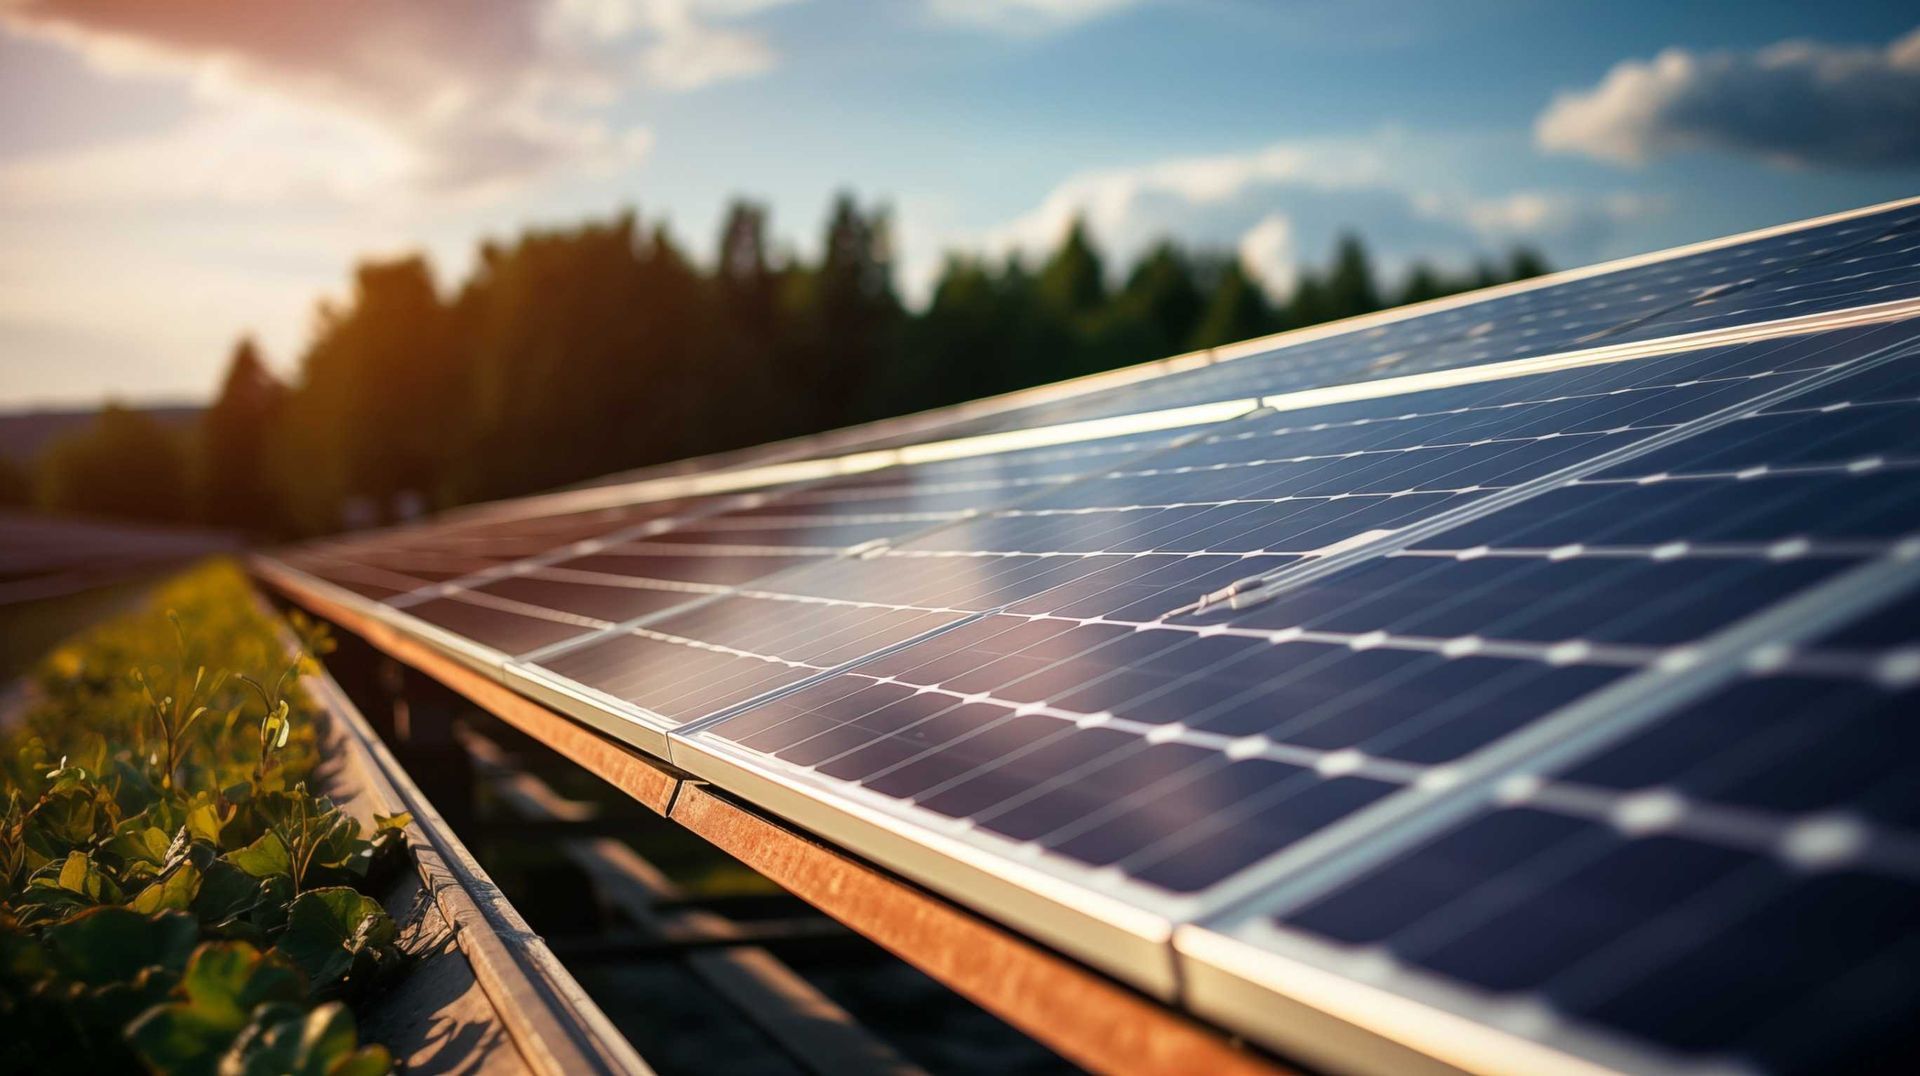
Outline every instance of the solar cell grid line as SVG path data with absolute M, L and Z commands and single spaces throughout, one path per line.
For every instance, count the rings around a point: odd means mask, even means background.
M 915 607 L 884 599 L 887 595 L 823 581 L 849 578 L 849 568 L 888 543 L 883 540 L 840 549 L 749 582 L 742 581 L 630 621 L 604 627 L 527 654 L 507 667 L 509 683 L 569 713 L 620 714 L 624 734 L 641 746 L 666 754 L 665 730 L 832 669 L 972 615 L 963 608 Z M 1144 438 L 1114 439 L 1111 453 L 1009 452 L 1003 472 L 1029 476 L 1032 455 L 1057 474 L 1059 485 L 1119 459 L 1145 458 L 1197 436 L 1197 432 L 1174 430 Z M 918 474 L 943 477 L 944 463 L 910 466 L 807 488 L 816 503 L 836 490 L 863 495 Z M 968 503 L 990 506 L 995 494 L 1016 501 L 1046 487 L 1019 482 L 995 487 L 969 482 Z M 996 585 L 1037 589 L 1048 572 L 1027 570 L 1021 578 L 1003 574 Z M 907 514 L 889 533 L 907 536 L 940 524 Z M 870 497 L 841 501 L 866 510 L 876 504 Z M 826 601 L 816 591 L 845 597 Z
M 517 568 L 667 527 L 732 504 L 753 502 L 755 495 L 724 495 L 700 500 L 677 499 L 498 520 L 437 522 L 315 542 L 284 554 L 281 563 L 323 585 L 349 606 L 372 605 L 366 611 L 381 622 L 413 635 L 468 666 L 498 680 L 511 654 L 607 627 L 611 622 L 568 610 L 556 610 L 518 599 L 526 595 L 511 584 Z M 478 543 L 497 544 L 518 542 L 519 559 L 462 558 L 442 551 Z M 404 561 L 410 557 L 473 570 L 461 574 L 450 570 L 402 573 L 378 567 L 378 563 Z M 491 594 L 469 589 L 477 580 L 507 580 L 503 593 Z
M 978 478 L 962 483 L 944 482 L 953 465 L 943 462 L 901 467 L 800 487 L 777 498 L 762 498 L 752 509 L 705 518 L 697 531 L 670 531 L 656 536 L 647 553 L 675 550 L 681 539 L 737 560 L 778 550 L 778 538 L 835 539 L 835 545 L 805 548 L 806 554 L 755 572 L 741 571 L 727 586 L 740 587 L 754 579 L 876 548 L 891 540 L 974 512 L 999 500 L 1024 496 L 1032 486 L 1067 482 L 1089 466 L 1099 466 L 1099 456 L 1087 451 L 1071 454 L 1050 451 L 1007 453 L 992 470 L 998 479 Z M 1149 438 L 1114 438 L 1103 444 L 1103 454 L 1133 454 L 1153 450 L 1184 435 L 1174 431 Z M 776 541 L 769 549 L 743 550 L 739 545 L 713 545 L 714 540 L 730 543 L 743 539 L 760 542 Z M 586 565 L 593 572 L 619 568 L 608 559 L 609 549 Z M 555 570 L 576 569 L 587 563 L 584 558 L 555 562 Z M 655 619 L 651 614 L 620 621 L 617 631 Z M 851 516 L 830 513 L 836 508 L 853 508 Z M 709 593 L 725 594 L 725 587 Z
M 508 647 L 537 645 L 541 641 L 591 630 L 592 624 L 577 617 L 528 607 L 503 596 L 476 601 L 457 601 L 429 596 L 447 583 L 413 579 L 412 586 L 375 590 L 356 584 L 349 569 L 314 572 L 320 580 L 344 586 L 374 601 L 370 613 L 381 621 L 423 638 L 466 664 L 497 678 Z M 287 562 L 297 570 L 310 565 L 298 559 Z
M 1234 976 L 1301 963 L 1318 972 L 1357 979 L 1376 989 L 1622 1068 L 1784 1072 L 1877 1070 L 1912 1056 L 1920 984 L 1920 809 L 1911 719 L 1920 696 L 1914 617 L 1920 612 L 1920 541 L 1913 541 L 1854 573 L 1846 592 L 1775 611 L 1770 623 L 1664 685 L 1537 739 L 1533 753 L 1414 816 L 1396 833 L 1355 846 L 1346 863 L 1273 890 L 1199 928 L 1182 928 L 1193 999 L 1201 1012 L 1249 1011 L 1259 992 Z M 1328 989 L 1319 999 L 1331 1010 L 1358 1000 Z
M 561 515 L 386 531 L 369 542 L 347 542 L 355 550 L 434 545 L 450 533 L 485 536 L 498 528 L 520 532 L 556 532 L 568 541 L 583 534 L 602 534 L 514 563 L 500 563 L 473 575 L 436 582 L 349 563 L 338 565 L 298 552 L 295 559 L 352 592 L 384 601 L 379 617 L 425 639 L 476 669 L 497 677 L 510 658 L 645 621 L 713 592 L 697 581 L 714 577 L 714 564 L 735 584 L 925 526 L 929 521 L 911 513 L 874 513 L 888 481 L 905 473 L 944 476 L 949 463 L 935 461 L 870 477 L 833 478 L 745 494 Z M 784 510 L 779 499 L 815 488 L 822 499 L 836 492 L 861 508 L 847 524 L 820 510 L 787 526 L 767 513 Z M 582 574 L 546 581 L 534 575 L 549 565 L 565 571 L 582 564 L 613 568 L 629 576 L 616 582 Z M 712 527 L 732 523 L 775 523 L 752 531 L 757 546 L 740 546 Z M 1027 473 L 1027 453 L 1008 453 L 1001 466 L 1014 493 Z M 1175 433 L 1116 439 L 1116 452 L 1160 442 Z M 830 546 L 780 546 L 781 541 L 825 540 Z M 690 577 L 648 580 L 635 569 Z M 662 565 L 701 565 L 697 571 L 662 570 Z M 1077 466 L 1070 455 L 1054 455 L 1054 465 Z M 983 497 L 975 479 L 967 503 Z M 934 484 L 936 494 L 951 494 L 948 486 Z M 627 523 L 608 535 L 604 527 Z M 556 526 L 557 519 L 583 525 Z
M 1747 412 L 1819 390 L 1858 373 L 1893 364 L 1912 354 L 1916 321 L 1900 321 L 1863 329 L 1843 330 L 1801 339 L 1798 345 L 1823 353 L 1830 347 L 1841 353 L 1835 362 L 1749 399 L 1742 400 L 1627 444 L 1480 499 L 1431 516 L 1415 525 L 1400 528 L 1369 545 L 1344 550 L 1337 556 L 1239 580 L 1228 587 L 1201 596 L 1180 611 L 1201 609 L 1223 600 L 1236 606 L 1268 600 L 1275 593 L 1311 583 L 1315 578 L 1348 564 L 1413 544 L 1426 535 L 1453 528 L 1512 504 L 1522 503 L 1611 467 L 1650 454 L 1660 459 L 1658 449 L 1667 448 L 1670 456 L 1687 459 L 1699 443 L 1694 438 L 1724 436 L 1726 427 L 1738 427 L 1751 416 Z M 1641 477 L 1659 473 L 1657 468 Z
M 673 558 L 779 556 L 776 547 L 789 546 L 794 560 L 831 555 L 839 549 L 863 544 L 970 510 L 975 497 L 940 511 L 903 512 L 870 502 L 880 497 L 914 492 L 913 486 L 887 486 L 885 475 L 898 477 L 901 469 L 878 472 L 879 478 L 828 479 L 742 495 L 720 495 L 699 501 L 679 513 L 649 520 L 641 525 L 584 542 L 575 542 L 459 579 L 397 601 L 402 606 L 431 597 L 445 597 L 463 586 L 482 586 L 494 580 L 596 557 L 596 570 L 620 570 L 606 560 L 619 554 Z M 920 482 L 926 494 L 979 490 L 1042 480 L 1042 476 L 1014 474 L 1001 479 L 974 480 L 971 484 Z M 818 510 L 812 517 L 792 510 L 819 502 L 865 499 L 871 503 L 850 514 Z M 931 478 L 944 474 L 951 464 L 931 463 L 913 469 L 913 473 Z M 1105 451 L 1130 451 L 1142 442 L 1119 439 Z M 730 529 L 755 532 L 743 537 L 710 533 Z M 770 568 L 734 573 L 745 578 L 764 573 Z M 1010 460 L 1001 459 L 1000 469 L 1010 469 Z M 675 548 L 684 544 L 703 548 Z
M 1098 873 L 1096 886 L 1149 909 L 1192 907 L 1196 894 L 1303 834 L 1280 820 L 1336 820 L 1567 701 L 1666 655 L 1669 640 L 1636 636 L 1611 604 L 1599 611 L 1621 621 L 1623 638 L 1565 647 L 1560 636 L 1479 639 L 1463 651 L 1458 637 L 1398 635 L 1373 622 L 1330 629 L 1295 623 L 1258 626 L 1143 624 L 1165 608 L 1165 583 L 1138 591 L 1075 580 L 738 714 L 689 727 L 674 738 L 675 762 L 700 773 L 703 752 L 723 756 L 720 767 L 759 767 L 803 783 L 808 797 L 858 801 L 870 810 L 1033 867 L 1074 857 Z M 1200 818 L 1243 809 L 1258 824 L 1201 842 L 1204 852 L 1178 845 L 1195 807 Z M 910 556 L 959 532 L 970 535 L 995 521 L 985 516 L 877 553 L 875 560 Z M 1505 395 L 1531 387 L 1547 398 L 1622 399 L 1523 380 L 1480 388 Z M 1690 389 L 1722 384 L 1696 357 L 1662 360 Z M 1629 364 L 1554 375 L 1619 384 L 1660 369 Z M 1815 582 L 1831 565 L 1791 565 L 1762 581 L 1778 589 Z M 1425 696 L 1453 700 L 1425 715 L 1424 737 L 1400 727 L 1408 707 Z M 1318 430 L 1367 428 L 1280 414 L 1271 420 Z M 1276 736 L 1271 709 L 1290 706 L 1303 715 L 1295 728 Z M 1114 787 L 1157 789 L 1168 794 L 1115 806 Z M 1517 419 L 1524 410 L 1495 395 L 1483 413 Z M 1745 349 L 1748 373 L 1773 374 L 1759 349 Z M 1773 592 L 1751 581 L 1738 591 L 1761 603 Z M 1718 616 L 1738 617 L 1747 607 L 1721 599 Z M 1076 495 L 1112 480 L 1110 475 L 1066 488 Z M 1152 542 L 1126 554 L 1129 564 L 1149 559 Z M 963 557 L 993 545 L 960 542 Z M 1111 613 L 1136 604 L 1133 621 Z M 1506 712 L 1478 712 L 1497 699 Z M 1116 863 L 1141 874 L 1131 884 Z
M 968 595 L 933 594 L 941 587 L 950 583 L 949 577 L 924 565 L 913 566 L 911 577 L 902 578 L 900 573 L 892 573 L 877 587 L 868 587 L 869 594 L 884 595 L 891 606 L 920 604 L 932 611 L 948 612 L 955 610 L 983 611 L 1004 603 L 1007 596 L 981 584 L 988 582 L 977 567 L 966 567 L 967 576 L 959 581 L 980 592 Z M 889 549 L 872 551 L 861 559 L 837 566 L 834 571 L 786 577 L 788 589 L 798 592 L 799 596 L 815 595 L 833 599 L 847 600 L 853 593 L 845 576 L 872 576 L 871 566 L 876 558 L 886 555 Z M 1110 559 L 1136 560 L 1153 552 L 1155 544 L 1166 548 L 1173 537 L 1162 528 L 1149 536 L 1153 540 L 1132 546 L 1117 545 L 1101 552 Z M 1112 569 L 1095 573 L 1100 587 L 1108 590 L 1117 586 L 1120 578 L 1130 571 L 1138 575 L 1138 565 L 1115 565 Z M 1175 548 L 1163 549 L 1162 554 L 1177 562 L 1201 551 Z M 1041 557 L 1042 567 L 1052 570 L 1055 576 L 1075 562 L 1071 561 L 1050 561 Z M 1579 452 L 1581 437 L 1566 435 L 1564 451 L 1556 445 L 1553 451 Z M 1411 512 L 1421 498 L 1406 498 L 1392 509 L 1399 513 Z M 1259 551 L 1258 547 L 1231 547 L 1231 555 L 1242 559 Z M 1350 462 L 1354 457 L 1354 453 L 1342 453 L 1327 460 L 1314 461 L 1314 465 L 1323 465 L 1329 461 Z M 1121 471 L 1119 477 L 1146 480 L 1157 473 L 1149 470 L 1133 476 Z M 1496 453 L 1511 451 L 1511 446 L 1497 443 L 1497 439 L 1486 439 Z M 1462 452 L 1469 452 L 1487 445 L 1460 445 L 1447 446 Z M 1032 575 L 1034 568 L 1013 569 L 1001 567 L 994 570 L 1003 574 L 1017 570 Z M 909 591 L 916 587 L 923 589 L 932 588 L 927 597 L 916 597 Z M 1033 504 L 1050 496 L 1045 490 L 1023 503 Z M 1300 461 L 1283 459 L 1258 462 L 1281 466 Z M 1502 411 L 1500 415 L 1512 422 L 1518 418 L 1518 412 Z M 1185 467 L 1164 467 L 1165 474 L 1184 473 Z M 1330 514 L 1342 518 L 1358 515 L 1353 511 L 1345 510 Z M 609 665 L 617 667 L 625 676 L 625 662 L 609 661 Z M 1058 522 L 1049 518 L 1048 523 L 1054 530 L 1053 537 L 1058 538 Z M 1194 580 L 1196 571 L 1190 569 L 1181 581 Z M 1170 463 L 1188 450 L 1176 450 L 1173 456 L 1167 457 Z M 1482 475 L 1498 475 L 1499 471 L 1483 467 Z M 907 552 L 921 552 L 913 543 L 909 543 Z M 758 598 L 778 599 L 774 594 L 758 594 Z M 1193 478 L 1182 476 L 1180 482 L 1192 484 Z M 1627 431 L 1618 431 L 1614 437 L 1630 436 Z M 954 528 L 948 528 L 935 534 L 951 534 Z M 1222 442 L 1229 447 L 1238 447 L 1235 442 Z M 1388 518 L 1375 511 L 1374 516 L 1381 519 Z M 1542 446 L 1552 438 L 1539 439 Z M 658 639 L 647 639 L 647 643 L 658 643 Z M 1028 585 L 1024 577 L 1021 584 Z M 585 672 L 576 667 L 575 672 Z
M 719 565 L 736 583 L 793 565 L 819 559 L 968 511 L 991 487 L 1012 490 L 1050 478 L 1016 453 L 1001 461 L 999 480 L 901 485 L 893 472 L 799 484 L 781 489 L 677 503 L 675 515 L 634 508 L 615 513 L 584 513 L 601 526 L 566 528 L 539 519 L 452 528 L 456 533 L 483 537 L 500 530 L 551 534 L 566 544 L 511 562 L 460 562 L 471 574 L 448 571 L 429 576 L 408 594 L 385 596 L 389 605 L 467 643 L 468 656 L 495 667 L 508 658 L 643 620 L 716 592 L 716 587 L 697 585 Z M 430 530 L 400 539 L 402 544 L 430 547 L 448 537 Z M 715 544 L 732 540 L 728 527 L 750 527 L 754 547 Z M 913 469 L 914 474 L 938 479 L 950 466 L 936 461 Z M 569 569 L 582 562 L 624 569 L 626 574 Z M 826 513 L 837 500 L 861 509 L 852 516 Z M 945 511 L 888 511 L 929 506 L 943 496 L 951 506 Z M 1128 451 L 1149 443 L 1122 439 L 1108 451 Z M 374 550 L 362 559 L 394 555 Z
M 1896 225 L 1866 240 L 1757 279 L 1738 291 L 1706 296 L 1633 331 L 1666 334 L 1734 320 L 1746 321 L 1847 308 L 1911 296 L 1920 281 L 1920 231 L 1912 214 Z
M 484 572 L 495 571 L 532 551 L 631 524 L 634 519 L 672 508 L 665 504 L 645 508 L 623 507 L 517 520 L 503 526 L 477 527 L 471 524 L 435 522 L 316 541 L 289 552 L 289 557 L 315 556 L 323 559 L 312 563 L 323 579 L 331 571 L 362 575 L 353 568 L 400 569 L 397 573 L 415 580 L 395 594 L 372 595 L 385 601 Z
M 453 578 L 394 600 L 391 604 L 402 607 L 522 573 L 533 568 L 630 542 L 643 541 L 650 536 L 690 525 L 715 514 L 757 503 L 765 494 L 745 493 L 638 503 L 603 512 L 581 514 L 597 518 L 599 523 L 557 530 L 550 526 L 538 526 L 544 517 L 467 524 L 462 530 L 484 536 L 524 530 L 541 537 L 522 538 L 514 556 L 503 558 L 502 562 L 464 576 Z

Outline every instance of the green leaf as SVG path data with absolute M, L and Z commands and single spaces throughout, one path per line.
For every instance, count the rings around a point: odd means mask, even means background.
M 60 906 L 83 904 L 116 903 L 122 898 L 118 886 L 85 853 L 74 851 L 59 861 L 41 868 L 30 877 L 27 889 L 21 896 L 22 901 L 37 905 Z
M 76 851 L 68 855 L 58 875 L 58 884 L 60 888 L 98 900 L 103 877 L 87 855 Z
M 92 843 L 98 818 L 97 799 L 90 788 L 74 787 L 51 793 L 30 812 L 24 828 L 24 835 L 28 845 L 49 858 L 59 858 L 69 851 Z
M 316 1007 L 308 1016 L 301 1029 L 300 1040 L 302 1056 L 307 1071 L 326 1072 L 335 1061 L 349 1056 L 357 1046 L 357 1033 L 353 1017 L 343 1004 L 333 1002 Z
M 292 864 L 287 848 L 278 835 L 269 831 L 244 848 L 227 853 L 222 859 L 245 872 L 258 878 L 291 874 Z
M 186 911 L 190 908 L 202 885 L 202 874 L 192 863 L 181 863 L 172 873 L 142 890 L 127 906 L 145 915 L 164 910 Z
M 197 938 L 198 929 L 193 917 L 169 910 L 150 917 L 124 907 L 111 906 L 94 909 L 65 922 L 47 928 L 43 936 L 57 970 L 69 978 L 92 985 L 134 979 L 143 970 L 155 966 L 175 973 L 183 968 Z
M 220 839 L 222 825 L 215 807 L 209 802 L 200 802 L 187 811 L 186 826 L 192 838 L 218 844 Z
M 151 1070 L 170 1076 L 214 1076 L 220 1059 L 238 1031 L 245 1026 L 244 1019 L 231 1028 L 206 1010 L 190 1005 L 176 1003 L 153 1006 L 135 1019 L 126 1029 L 126 1038 Z
M 374 814 L 376 833 L 404 830 L 406 826 L 413 824 L 413 817 L 410 811 L 403 811 L 392 815 Z
M 198 893 L 193 904 L 193 910 L 203 923 L 216 924 L 245 914 L 253 908 L 261 892 L 261 880 L 223 860 L 215 860 L 206 870 Z
M 293 901 L 279 948 L 306 971 L 316 989 L 328 987 L 348 976 L 362 957 L 377 962 L 392 957 L 396 927 L 380 903 L 347 887 L 328 887 L 305 892 Z
M 289 875 L 274 875 L 260 880 L 260 891 L 249 918 L 263 930 L 269 932 L 277 932 L 286 925 L 289 909 L 294 896 L 292 880 Z
M 144 819 L 136 818 L 123 823 L 112 837 L 103 845 L 104 849 L 118 855 L 128 866 L 130 872 L 137 875 L 155 874 L 165 866 L 172 842 L 166 831 L 154 826 L 140 824 Z
M 351 1013 L 338 1002 L 318 1006 L 302 1020 L 282 1022 L 258 1037 L 246 1058 L 243 1071 L 249 1076 L 284 1073 L 294 1076 L 377 1076 L 391 1070 L 391 1061 L 385 1050 L 376 1046 L 357 1050 L 357 1034 Z
M 274 951 L 263 952 L 244 942 L 212 942 L 197 947 L 181 978 L 180 987 L 185 999 L 151 1008 L 128 1028 L 128 1037 L 150 1067 L 173 1076 L 205 1076 L 214 1072 L 222 1056 L 257 1014 L 275 1024 L 297 1016 L 298 1010 L 287 1008 L 304 1000 L 305 976 L 282 955 Z

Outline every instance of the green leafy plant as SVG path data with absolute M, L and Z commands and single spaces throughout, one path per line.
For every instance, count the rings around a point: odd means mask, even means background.
M 312 1073 L 318 1076 L 371 1076 L 391 1067 L 385 1050 L 360 1045 L 345 1004 L 401 965 L 395 924 L 378 902 L 360 892 L 399 849 L 406 818 L 379 818 L 373 833 L 307 785 L 316 761 L 316 710 L 299 683 L 313 656 L 331 645 L 318 625 L 298 620 L 299 650 L 288 659 L 278 624 L 259 613 L 236 569 L 222 564 L 197 571 L 162 590 L 157 611 L 108 623 L 49 655 L 34 675 L 35 700 L 0 742 L 0 1026 L 19 1030 L 0 1063 L 110 1071 L 143 1067 L 158 1073 Z

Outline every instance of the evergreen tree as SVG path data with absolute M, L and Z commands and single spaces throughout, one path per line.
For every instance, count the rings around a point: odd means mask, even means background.
M 884 403 L 874 398 L 873 388 L 898 347 L 902 310 L 893 289 L 890 223 L 884 207 L 864 213 L 850 193 L 837 195 L 824 237 L 822 263 L 791 296 L 802 308 L 807 331 L 799 365 L 808 402 L 814 406 L 814 428 L 836 427 L 880 413 Z
M 1288 301 L 1285 322 L 1287 328 L 1297 328 L 1318 324 L 1334 317 L 1327 287 L 1318 275 L 1303 268 L 1297 275 L 1294 290 Z
M 33 480 L 30 471 L 10 458 L 0 457 L 0 508 L 22 508 L 31 505 L 33 498 Z
M 1381 301 L 1369 258 L 1359 238 L 1348 232 L 1338 242 L 1333 263 L 1325 280 L 1325 300 L 1327 308 L 1326 320 L 1356 316 L 1380 309 Z
M 199 437 L 202 517 L 213 525 L 267 533 L 279 525 L 279 507 L 269 474 L 268 451 L 278 423 L 286 389 L 264 366 L 252 339 L 243 339 L 236 347 L 216 401 L 201 415 Z
M 1148 251 L 1136 265 L 1113 302 L 1113 329 L 1121 338 L 1117 365 L 1169 356 L 1182 350 L 1192 335 L 1202 313 L 1204 301 L 1189 258 L 1172 242 L 1163 241 Z
M 768 236 L 769 212 L 762 204 L 736 199 L 730 206 L 721 227 L 715 260 L 713 321 L 705 346 L 710 375 L 732 390 L 700 392 L 692 403 L 700 417 L 700 450 L 735 447 L 797 431 L 793 403 L 796 388 L 788 328 L 783 321 L 780 300 L 782 269 L 775 264 Z
M 322 304 L 316 336 L 303 360 L 299 390 L 288 403 L 286 435 L 277 448 L 276 475 L 301 528 L 332 529 L 350 504 L 366 505 L 373 518 L 390 518 L 396 505 L 410 499 L 445 501 L 444 484 L 468 414 L 467 369 L 447 307 L 441 302 L 425 260 L 417 256 L 359 266 L 351 299 L 343 305 Z
M 1259 284 L 1243 267 L 1237 259 L 1230 259 L 1222 266 L 1204 311 L 1188 343 L 1188 347 L 1194 349 L 1216 347 L 1265 335 L 1276 330 L 1278 319 Z
M 1543 256 L 1537 251 L 1531 248 L 1522 246 L 1514 249 L 1510 255 L 1508 267 L 1508 279 L 1514 281 L 1522 280 L 1547 274 L 1550 270 Z
M 1012 321 L 1000 279 L 979 259 L 961 256 L 949 256 L 924 313 L 912 323 L 905 348 L 889 367 L 883 394 L 900 411 L 912 411 L 960 401 L 1014 387 L 1018 375 L 1006 368 L 1015 346 Z
M 1438 298 L 1454 290 L 1431 265 L 1423 261 L 1417 261 L 1412 265 L 1402 286 L 1398 302 L 1402 304 L 1411 304 Z
M 1107 300 L 1103 261 L 1082 219 L 1075 217 L 1059 246 L 1041 268 L 1037 281 L 1038 300 L 1057 316 L 1072 321 L 1087 319 L 1100 313 Z
M 645 231 L 631 211 L 613 220 L 572 229 L 526 233 L 511 247 L 495 248 L 456 303 L 473 381 L 469 449 L 460 455 L 462 496 L 507 496 L 689 453 L 688 437 L 711 413 L 696 410 L 693 398 L 707 340 L 706 285 L 664 229 Z M 724 394 L 726 386 L 713 382 L 707 391 Z
M 90 425 L 61 437 L 46 449 L 37 474 L 36 502 L 46 511 L 163 522 L 183 522 L 193 515 L 186 456 L 176 435 L 149 416 L 115 403 L 108 403 Z

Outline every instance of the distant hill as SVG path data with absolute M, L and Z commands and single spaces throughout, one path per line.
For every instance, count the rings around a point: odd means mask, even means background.
M 66 410 L 37 410 L 0 413 L 0 458 L 19 464 L 29 464 L 45 446 L 60 435 L 84 426 L 97 415 L 97 408 Z M 191 404 L 137 409 L 170 428 L 184 429 L 198 418 L 203 408 Z

